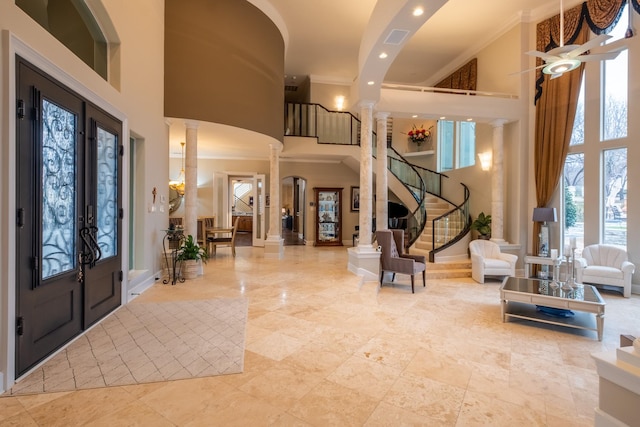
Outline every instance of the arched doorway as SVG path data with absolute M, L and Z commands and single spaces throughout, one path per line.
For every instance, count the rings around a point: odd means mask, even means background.
M 282 236 L 284 240 L 284 245 L 306 245 L 306 180 L 300 177 L 290 176 L 282 179 L 281 184 L 281 201 L 282 223 Z

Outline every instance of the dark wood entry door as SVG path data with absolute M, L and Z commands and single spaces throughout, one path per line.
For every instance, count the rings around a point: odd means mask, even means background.
M 20 375 L 79 334 L 97 320 L 120 305 L 121 295 L 121 254 L 121 123 L 49 77 L 22 59 L 17 58 L 16 75 L 17 86 L 16 239 L 16 377 Z

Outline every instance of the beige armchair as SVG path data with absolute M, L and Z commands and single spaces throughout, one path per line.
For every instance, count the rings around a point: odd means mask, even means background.
M 627 252 L 623 249 L 611 245 L 597 244 L 585 246 L 582 252 L 582 257 L 576 257 L 576 279 L 578 283 L 584 283 L 614 286 L 623 288 L 623 293 L 624 297 L 629 297 L 631 293 L 631 281 L 635 268 L 634 264 L 628 261 Z
M 485 276 L 515 276 L 515 268 L 518 257 L 512 254 L 502 253 L 499 246 L 495 243 L 491 241 L 478 239 L 473 241 L 469 244 L 469 248 L 471 256 L 472 268 L 472 278 L 479 283 L 484 283 Z
M 395 274 L 398 273 L 410 275 L 412 293 L 415 293 L 414 284 L 414 275 L 422 271 L 423 287 L 426 287 L 426 261 L 424 256 L 420 255 L 404 254 L 404 230 L 400 229 L 393 230 L 382 230 L 376 231 L 376 239 L 382 251 L 381 256 L 380 287 L 382 285 L 385 272 L 392 272 L 392 283 L 395 278 Z

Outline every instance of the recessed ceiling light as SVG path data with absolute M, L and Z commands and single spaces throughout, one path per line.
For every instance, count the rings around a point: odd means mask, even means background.
M 440 120 L 444 120 L 447 118 L 445 116 L 441 116 L 440 119 Z
M 383 52 L 379 54 L 379 58 L 382 59 L 386 59 L 388 56 L 386 52 Z
M 374 85 L 375 82 L 373 81 L 368 81 L 367 84 L 370 85 Z
M 411 116 L 413 117 L 411 118 L 416 118 L 419 116 L 415 114 Z
M 413 10 L 413 16 L 421 16 L 424 12 L 424 11 L 421 7 L 417 7 L 417 8 Z
M 470 122 L 474 120 L 472 118 L 468 118 L 467 121 Z

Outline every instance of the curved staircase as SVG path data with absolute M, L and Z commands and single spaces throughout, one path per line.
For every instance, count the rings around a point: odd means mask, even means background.
M 461 183 L 464 193 L 463 201 L 457 206 L 446 199 L 442 192 L 442 182 L 447 176 L 410 163 L 390 145 L 392 122 L 387 125 L 387 136 L 380 141 L 387 144 L 387 169 L 396 181 L 390 179 L 388 184 L 394 193 L 410 209 L 405 228 L 405 236 L 410 247 L 408 252 L 423 255 L 429 260 L 427 276 L 431 278 L 454 278 L 471 277 L 471 267 L 467 248 L 470 220 L 468 210 L 469 192 L 467 187 Z M 360 145 L 360 120 L 350 113 L 330 111 L 318 104 L 287 103 L 285 110 L 285 134 L 291 136 L 314 137 L 318 145 L 356 147 Z M 374 132 L 373 141 L 374 154 L 378 141 Z M 354 158 L 354 169 L 360 167 L 358 159 Z

